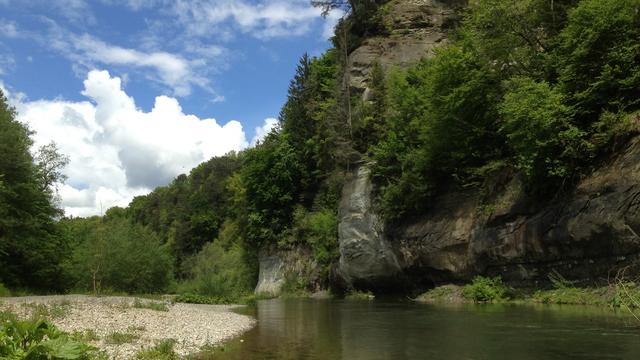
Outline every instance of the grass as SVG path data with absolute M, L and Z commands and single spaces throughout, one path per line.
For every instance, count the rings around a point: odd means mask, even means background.
M 97 334 L 93 329 L 89 329 L 87 330 L 74 332 L 71 336 L 75 339 L 82 342 L 87 342 L 98 341 L 100 338 Z
M 175 352 L 174 348 L 177 340 L 171 339 L 165 339 L 157 344 L 153 347 L 149 349 L 145 349 L 140 351 L 135 355 L 134 359 L 141 360 L 151 360 L 155 359 L 160 360 L 175 360 L 180 359 L 179 355 Z
M 71 304 L 68 300 L 64 300 L 59 302 L 47 304 L 28 303 L 21 305 L 24 307 L 29 309 L 30 313 L 30 317 L 35 320 L 40 319 L 50 319 L 54 320 L 63 318 L 69 315 L 71 311 Z
M 119 332 L 114 332 L 106 336 L 105 341 L 106 343 L 115 345 L 128 344 L 133 343 L 140 338 L 140 336 L 132 332 L 123 333 Z
M 168 312 L 169 308 L 166 303 L 162 302 L 154 301 L 144 301 L 144 302 L 137 298 L 134 301 L 133 307 L 135 308 L 144 309 L 148 309 L 156 311 Z
M 506 287 L 499 278 L 493 278 L 475 277 L 473 282 L 464 286 L 461 293 L 456 285 L 447 285 L 434 288 L 419 296 L 415 300 L 419 302 L 470 302 L 481 303 L 485 302 L 502 303 L 527 303 L 538 304 L 603 306 L 628 310 L 640 322 L 640 282 L 616 280 L 607 286 L 591 287 L 578 287 L 573 283 L 562 278 L 558 273 L 549 275 L 553 288 L 526 292 L 521 292 L 516 296 L 516 290 Z

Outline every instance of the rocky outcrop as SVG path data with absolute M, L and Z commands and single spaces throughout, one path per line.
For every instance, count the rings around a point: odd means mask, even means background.
M 441 197 L 426 216 L 394 231 L 392 243 L 406 272 L 419 277 L 459 279 L 468 279 L 475 274 L 502 275 L 505 280 L 522 283 L 545 282 L 552 271 L 557 271 L 569 279 L 591 281 L 615 276 L 615 272 L 639 259 L 640 249 L 640 136 L 628 142 L 628 146 L 606 165 L 581 180 L 571 195 L 540 208 L 535 201 L 526 197 L 517 178 L 512 178 L 490 199 L 483 199 L 478 192 L 448 194 Z
M 255 294 L 263 296 L 279 296 L 285 283 L 285 264 L 282 258 L 277 254 L 271 254 L 264 252 L 262 252 L 259 257 L 259 275 L 258 282 L 255 289 Z
M 384 68 L 395 67 L 405 68 L 415 63 L 424 57 L 431 55 L 436 47 L 445 42 L 451 29 L 460 20 L 460 11 L 466 4 L 467 0 L 392 0 L 383 6 L 383 21 L 387 30 L 387 34 L 368 38 L 355 50 L 349 56 L 349 82 L 352 88 L 365 94 L 371 71 L 375 62 L 379 62 Z
M 351 251 L 342 251 L 341 269 L 359 268 L 349 273 L 352 282 L 361 277 L 369 282 L 389 280 L 389 274 L 397 278 L 399 273 L 414 286 L 425 287 L 443 282 L 467 281 L 477 274 L 492 276 L 501 275 L 506 281 L 521 285 L 531 285 L 548 282 L 549 273 L 556 272 L 571 280 L 589 282 L 600 280 L 605 281 L 618 270 L 640 260 L 640 137 L 636 137 L 620 152 L 603 166 L 579 182 L 572 193 L 561 199 L 541 205 L 539 200 L 528 198 L 517 176 L 507 175 L 496 177 L 494 186 L 487 196 L 487 189 L 452 192 L 446 193 L 435 199 L 430 212 L 387 232 L 383 256 L 372 256 L 385 236 L 379 234 L 379 224 L 366 228 L 367 222 L 354 217 L 355 223 L 347 217 L 341 218 L 340 229 L 356 226 L 360 235 L 358 242 L 341 235 L 341 247 Z M 364 172 L 358 180 L 362 183 L 367 183 Z M 397 266 L 389 267 L 389 258 L 397 262 Z M 358 199 L 361 203 L 370 205 L 370 199 Z M 370 192 L 360 190 L 362 197 Z
M 283 291 L 302 291 L 317 292 L 327 288 L 326 279 L 322 275 L 322 269 L 315 260 L 310 249 L 303 247 L 296 247 L 288 250 L 264 249 L 259 253 L 259 278 L 254 292 L 257 295 L 271 297 L 275 297 L 281 295 Z
M 364 164 L 356 168 L 347 180 L 343 190 L 339 210 L 339 225 L 338 229 L 340 258 L 338 272 L 349 286 L 362 284 L 370 287 L 383 278 L 389 278 L 400 272 L 400 267 L 395 254 L 386 238 L 383 223 L 373 207 L 372 185 L 369 167 Z

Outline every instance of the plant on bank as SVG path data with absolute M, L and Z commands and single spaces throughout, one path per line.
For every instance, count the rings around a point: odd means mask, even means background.
M 493 302 L 507 299 L 508 289 L 503 283 L 501 277 L 492 278 L 480 276 L 476 276 L 473 280 L 471 284 L 466 285 L 463 287 L 462 294 L 465 299 L 474 301 L 475 302 Z
M 18 320 L 9 315 L 2 315 L 0 319 L 0 359 L 17 360 L 21 359 L 36 360 L 52 360 L 93 359 L 97 354 L 96 349 L 88 345 L 73 339 L 68 335 L 60 331 L 45 320 L 23 321 Z

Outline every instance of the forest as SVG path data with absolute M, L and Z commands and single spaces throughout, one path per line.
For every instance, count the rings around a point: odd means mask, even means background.
M 495 173 L 507 169 L 523 177 L 527 192 L 543 202 L 561 198 L 586 174 L 640 129 L 640 0 L 476 0 L 470 2 L 447 44 L 409 69 L 387 68 L 376 64 L 369 80 L 370 94 L 366 100 L 345 81 L 349 54 L 367 37 L 385 34 L 386 25 L 382 19 L 386 1 L 361 0 L 348 2 L 317 2 L 320 7 L 347 6 L 352 12 L 338 24 L 332 47 L 319 57 L 302 56 L 288 88 L 288 97 L 279 115 L 279 126 L 255 147 L 207 161 L 147 195 L 136 197 L 127 208 L 110 208 L 101 216 L 86 218 L 65 217 L 56 198 L 56 185 L 64 180 L 63 170 L 68 158 L 52 144 L 33 151 L 30 130 L 17 120 L 17 114 L 3 94 L 0 100 L 0 293 L 170 293 L 202 297 L 214 302 L 239 302 L 251 297 L 258 277 L 258 255 L 266 249 L 307 248 L 323 271 L 313 282 L 297 279 L 293 287 L 331 287 L 338 251 L 338 203 L 346 174 L 356 163 L 371 163 L 378 205 L 386 223 L 399 223 L 429 210 L 430 200 L 450 188 L 482 188 Z

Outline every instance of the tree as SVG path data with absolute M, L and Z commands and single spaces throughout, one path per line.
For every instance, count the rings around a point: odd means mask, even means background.
M 356 8 L 355 4 L 357 0 L 311 0 L 311 3 L 313 6 L 321 8 L 323 16 L 327 16 L 331 10 L 336 9 L 340 9 L 348 13 L 352 9 Z
M 543 192 L 556 191 L 563 182 L 575 175 L 582 161 L 588 158 L 592 147 L 586 140 L 586 133 L 572 123 L 572 109 L 565 104 L 564 96 L 555 88 L 544 82 L 537 82 L 529 78 L 513 78 L 505 84 L 507 91 L 499 108 L 503 121 L 500 130 L 515 153 L 515 164 L 528 182 L 529 187 L 538 193 Z
M 558 53 L 560 80 L 564 91 L 568 96 L 568 100 L 576 109 L 585 127 L 598 118 L 603 110 L 615 113 L 619 111 L 632 111 L 640 109 L 640 24 L 640 0 L 582 0 L 576 8 L 570 11 L 567 26 L 560 32 Z
M 62 171 L 65 166 L 69 163 L 69 157 L 65 155 L 61 154 L 55 142 L 52 142 L 48 144 L 41 146 L 38 150 L 35 157 L 36 167 L 37 172 L 40 179 L 41 187 L 42 191 L 54 191 L 53 187 L 57 184 L 65 181 L 67 177 Z
M 51 165 L 50 169 L 58 169 L 55 164 L 37 164 L 29 151 L 33 143 L 30 137 L 31 133 L 27 127 L 16 119 L 16 112 L 8 103 L 6 98 L 0 91 L 0 155 L 0 219 L 0 281 L 11 287 L 27 287 L 37 289 L 54 289 L 63 286 L 61 265 L 68 253 L 68 244 L 55 223 L 55 218 L 61 215 L 61 210 L 55 206 L 52 194 L 43 181 L 42 168 Z M 49 152 L 53 158 L 59 158 L 56 152 Z M 49 174 L 48 179 L 56 178 L 56 174 Z

